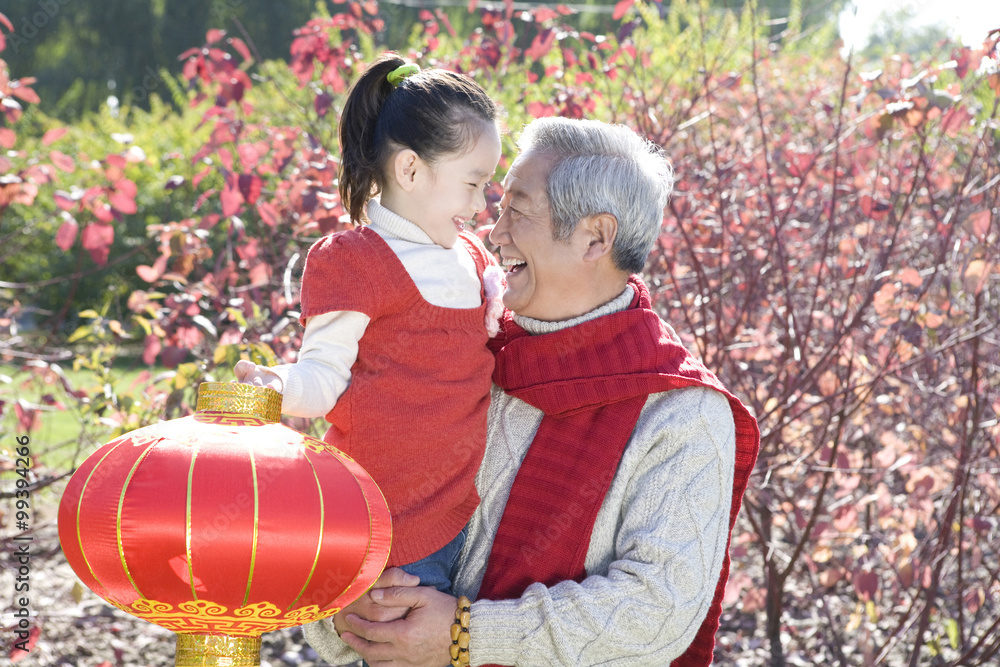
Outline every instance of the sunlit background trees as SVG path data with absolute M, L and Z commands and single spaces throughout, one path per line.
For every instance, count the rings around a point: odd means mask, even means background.
M 440 8 L 369 2 L 207 2 L 48 2 L 11 0 L 0 19 L 0 147 L 0 450 L 25 431 L 36 441 L 35 483 L 57 494 L 64 474 L 96 445 L 125 430 L 190 411 L 194 385 L 204 379 L 229 379 L 236 359 L 293 360 L 300 340 L 297 282 L 305 252 L 315 239 L 347 224 L 336 190 L 336 124 L 347 82 L 381 49 L 392 46 L 424 66 L 448 67 L 474 76 L 502 103 L 512 135 L 533 116 L 556 114 L 624 123 L 665 147 L 679 179 L 646 273 L 658 308 L 699 355 L 749 404 L 762 425 L 762 453 L 733 542 L 734 565 L 717 655 L 717 664 L 993 664 L 1000 649 L 1000 490 L 998 486 L 1000 195 L 998 35 L 986 24 L 972 47 L 931 33 L 879 26 L 870 45 L 849 51 L 838 38 L 839 3 L 632 3 L 561 5 L 473 2 Z M 19 21 L 54 12 L 29 40 Z M 514 157 L 513 136 L 506 136 L 500 176 Z M 491 208 L 477 221 L 486 232 L 494 214 Z

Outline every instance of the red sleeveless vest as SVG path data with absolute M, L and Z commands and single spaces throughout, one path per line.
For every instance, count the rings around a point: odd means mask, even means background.
M 332 424 L 323 439 L 354 458 L 368 471 L 383 492 L 392 515 L 393 541 L 388 566 L 408 564 L 432 553 L 449 543 L 468 522 L 480 499 L 473 483 L 485 448 L 486 419 L 493 366 L 485 324 L 486 297 L 478 308 L 460 309 L 438 307 L 426 302 L 394 252 L 377 233 L 364 226 L 321 239 L 309 251 L 302 281 L 301 303 L 303 319 L 327 312 L 341 310 L 361 312 L 372 318 L 359 344 L 358 357 L 353 366 L 350 385 L 325 419 Z M 464 232 L 460 237 L 474 259 L 480 276 L 492 260 L 475 236 Z

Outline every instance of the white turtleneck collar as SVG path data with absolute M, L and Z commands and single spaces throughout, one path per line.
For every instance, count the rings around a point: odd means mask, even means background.
M 587 313 L 568 320 L 553 322 L 543 321 L 514 314 L 514 321 L 530 334 L 535 335 L 554 332 L 584 323 L 591 320 L 627 309 L 634 297 L 635 291 L 630 285 L 626 285 L 625 289 L 618 297 Z
M 420 228 L 414 223 L 384 207 L 376 200 L 372 199 L 367 202 L 367 214 L 373 228 L 380 236 L 393 238 L 424 245 L 435 245 L 434 241 Z

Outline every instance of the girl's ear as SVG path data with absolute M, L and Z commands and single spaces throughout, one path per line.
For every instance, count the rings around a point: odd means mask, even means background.
M 420 158 L 413 149 L 406 148 L 397 152 L 393 158 L 391 164 L 393 176 L 396 182 L 403 191 L 411 192 L 415 186 L 417 176 L 417 172 L 420 166 Z

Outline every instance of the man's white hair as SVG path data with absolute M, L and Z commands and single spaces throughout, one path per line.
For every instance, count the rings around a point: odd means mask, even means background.
M 533 150 L 555 154 L 558 160 L 549 175 L 546 186 L 555 239 L 567 239 L 582 218 L 608 212 L 617 218 L 618 229 L 611 257 L 618 269 L 632 273 L 641 271 L 662 225 L 663 211 L 673 187 L 673 170 L 660 148 L 625 126 L 590 120 L 575 120 L 557 117 L 535 119 L 525 127 L 518 142 L 521 153 Z

